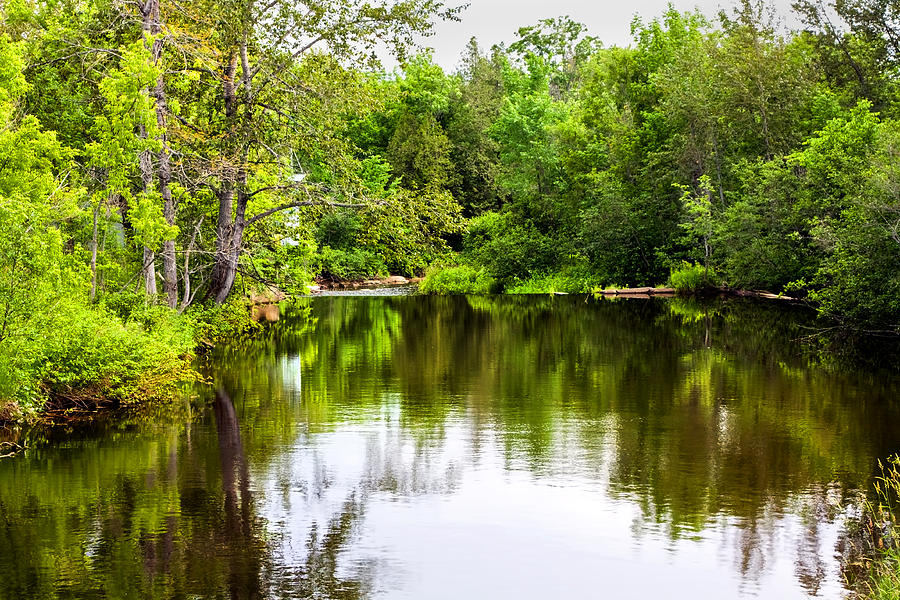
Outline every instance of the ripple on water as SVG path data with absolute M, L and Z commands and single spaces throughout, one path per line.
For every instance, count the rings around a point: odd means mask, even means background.
M 209 385 L 195 389 L 171 416 L 101 426 L 63 440 L 35 440 L 23 456 L 0 463 L 0 598 L 89 597 L 293 597 L 342 600 L 616 598 L 839 600 L 844 594 L 837 549 L 843 540 L 846 503 L 868 485 L 874 459 L 899 448 L 897 378 L 815 367 L 798 352 L 794 341 L 805 314 L 766 305 L 735 303 L 690 307 L 662 301 L 598 302 L 582 297 L 376 297 L 412 293 L 411 287 L 331 292 L 289 305 L 258 339 L 210 352 Z

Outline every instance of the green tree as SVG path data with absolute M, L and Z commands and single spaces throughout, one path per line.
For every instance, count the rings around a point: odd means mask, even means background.
M 505 56 L 497 49 L 489 56 L 483 55 L 474 37 L 469 43 L 463 57 L 459 93 L 451 97 L 450 114 L 445 131 L 452 144 L 451 159 L 458 176 L 451 189 L 468 216 L 474 216 L 488 210 L 496 210 L 504 204 L 505 196 L 499 182 L 500 174 L 499 144 L 490 134 L 490 128 L 499 117 L 505 96 L 503 69 L 508 68 Z

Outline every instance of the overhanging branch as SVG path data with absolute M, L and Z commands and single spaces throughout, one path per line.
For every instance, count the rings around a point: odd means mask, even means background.
M 383 202 L 365 203 L 351 203 L 335 202 L 323 200 L 304 200 L 283 204 L 258 214 L 247 220 L 245 224 L 250 225 L 275 213 L 293 208 L 313 206 L 323 206 L 339 208 L 363 208 L 369 206 L 383 204 Z

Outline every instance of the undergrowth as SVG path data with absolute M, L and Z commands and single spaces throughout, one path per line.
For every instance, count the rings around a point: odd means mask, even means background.
M 258 325 L 250 319 L 249 308 L 243 301 L 235 300 L 220 306 L 195 306 L 180 314 L 166 307 L 148 303 L 138 294 L 116 294 L 104 298 L 96 305 L 86 305 L 73 300 L 60 301 L 45 319 L 32 321 L 0 344 L 0 421 L 31 419 L 48 410 L 86 409 L 173 397 L 178 391 L 178 383 L 197 377 L 190 365 L 196 349 L 251 333 Z
M 426 273 L 424 280 L 420 284 L 419 291 L 424 294 L 443 295 L 470 294 L 488 294 L 494 291 L 496 287 L 495 280 L 487 273 L 486 269 L 465 265 L 458 266 L 432 266 Z

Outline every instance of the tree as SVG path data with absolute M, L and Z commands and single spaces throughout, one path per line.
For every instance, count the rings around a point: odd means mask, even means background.
M 155 166 L 151 150 L 146 150 L 140 157 L 141 176 L 145 194 L 155 187 L 162 201 L 162 214 L 172 234 L 163 238 L 162 245 L 164 295 L 169 307 L 174 309 L 178 303 L 178 279 L 174 236 L 175 234 L 176 209 L 171 186 L 172 175 L 171 158 L 171 151 L 166 133 L 168 116 L 168 109 L 162 58 L 164 43 L 163 34 L 164 26 L 161 20 L 160 0 L 145 0 L 137 5 L 141 14 L 141 26 L 143 42 L 150 52 L 150 59 L 158 71 L 155 81 L 148 85 L 147 93 L 154 99 L 153 107 L 156 121 L 156 136 L 159 142 Z M 152 252 L 145 252 L 145 263 L 152 263 Z M 148 280 L 153 277 L 152 270 L 148 270 L 149 275 Z M 149 132 L 144 131 L 143 136 L 149 136 Z
M 440 67 L 433 63 L 429 55 L 418 55 L 404 66 L 403 78 L 399 80 L 398 85 L 400 95 L 394 132 L 386 150 L 386 155 L 393 168 L 393 172 L 401 178 L 404 184 L 412 189 L 426 189 L 441 190 L 451 187 L 455 179 L 454 165 L 450 161 L 451 144 L 440 123 L 447 120 L 451 97 L 455 95 L 455 81 L 445 75 Z
M 518 40 L 509 46 L 509 50 L 525 58 L 532 56 L 542 59 L 550 69 L 550 92 L 557 99 L 565 97 L 577 84 L 577 79 L 580 67 L 601 44 L 597 38 L 586 35 L 586 25 L 572 20 L 568 15 L 563 17 L 543 19 L 536 25 L 518 28 L 517 34 Z
M 715 190 L 709 177 L 704 175 L 700 179 L 698 183 L 699 190 L 694 194 L 690 188 L 684 188 L 682 199 L 685 214 L 687 218 L 682 225 L 688 235 L 701 243 L 703 252 L 704 278 L 709 283 L 710 259 L 712 255 L 711 241 L 714 235 L 716 221 L 714 213 L 712 200 L 715 195 Z
M 60 230 L 61 222 L 77 214 L 79 190 L 71 170 L 73 153 L 58 142 L 54 133 L 43 130 L 35 117 L 21 114 L 21 106 L 28 88 L 24 74 L 23 43 L 13 43 L 5 33 L 0 35 L 0 150 L 4 158 L 0 162 L 0 253 L 0 366 L 0 395 L 20 394 L 26 397 L 35 392 L 27 381 L 15 372 L 33 358 L 34 345 L 27 339 L 33 335 L 32 323 L 46 321 L 56 324 L 60 303 L 80 294 L 83 271 L 75 260 L 64 253 L 64 237 Z
M 108 72 L 100 84 L 100 91 L 106 102 L 92 129 L 94 140 L 88 143 L 86 149 L 90 166 L 103 173 L 103 185 L 93 194 L 94 214 L 99 212 L 99 206 L 113 196 L 121 198 L 128 207 L 129 222 L 134 230 L 136 239 L 143 248 L 142 267 L 146 292 L 152 295 L 156 293 L 155 250 L 167 240 L 171 240 L 177 231 L 165 217 L 159 191 L 153 183 L 152 154 L 163 148 L 154 101 L 146 91 L 161 77 L 161 70 L 153 63 L 151 51 L 143 40 L 138 40 L 122 50 L 119 68 Z M 133 178 L 138 173 L 143 184 L 135 194 L 133 188 Z
M 451 97 L 450 114 L 445 131 L 452 144 L 451 156 L 458 178 L 453 183 L 452 192 L 469 217 L 488 210 L 495 210 L 501 207 L 505 199 L 499 183 L 500 173 L 499 144 L 489 133 L 490 128 L 499 116 L 503 103 L 505 92 L 503 77 L 503 69 L 508 67 L 505 56 L 497 49 L 489 56 L 482 55 L 474 37 L 469 43 L 463 61 L 459 93 Z
M 386 40 L 401 59 L 413 42 L 413 35 L 430 32 L 433 18 L 455 18 L 460 9 L 447 7 L 435 0 L 371 3 L 365 0 L 311 1 L 300 4 L 284 1 L 264 3 L 246 0 L 225 5 L 204 1 L 194 3 L 180 15 L 195 32 L 193 50 L 200 75 L 199 84 L 212 92 L 203 96 L 210 111 L 196 114 L 190 125 L 203 133 L 193 152 L 194 169 L 218 199 L 215 254 L 207 296 L 221 304 L 228 296 L 235 281 L 247 227 L 278 211 L 319 202 L 326 203 L 340 197 L 335 191 L 349 179 L 348 168 L 340 174 L 342 156 L 329 155 L 330 131 L 316 128 L 335 120 L 328 107 L 318 104 L 320 83 L 296 66 L 305 59 L 308 65 L 328 62 L 314 52 L 317 47 L 327 48 L 332 61 L 368 62 L 376 42 Z M 287 182 L 293 153 L 313 162 L 331 163 L 332 181 Z M 312 111 L 317 119 L 308 120 Z

